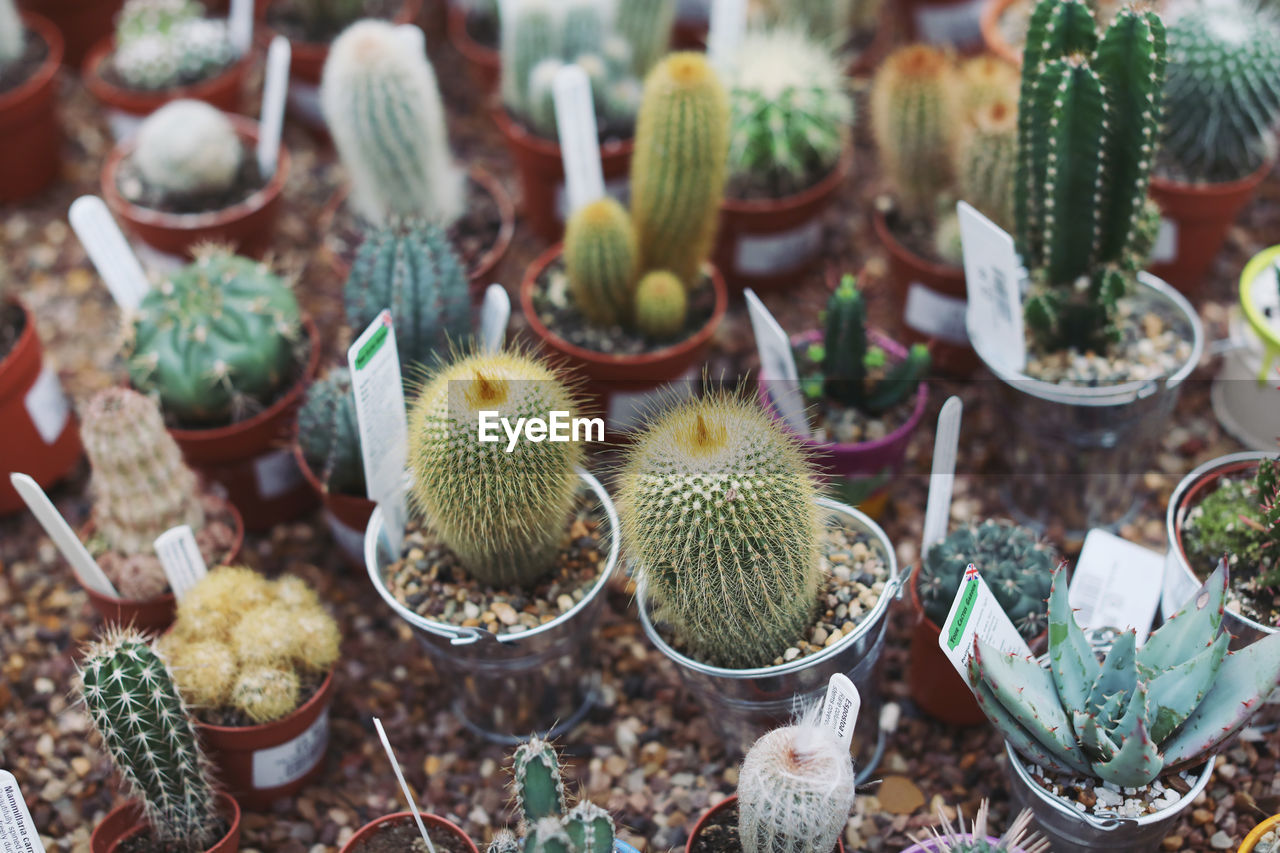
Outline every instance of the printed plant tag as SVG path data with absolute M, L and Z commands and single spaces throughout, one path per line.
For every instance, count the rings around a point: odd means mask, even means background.
M 102 199 L 96 196 L 85 195 L 73 202 L 68 213 L 71 225 L 118 306 L 125 311 L 135 311 L 150 288 L 150 284 L 137 258 Z
M 554 104 L 563 166 L 566 178 L 569 215 L 586 205 L 603 197 L 605 193 L 597 126 L 590 81 L 585 71 L 576 64 L 565 65 L 556 75 L 553 84 Z
M 296 737 L 282 744 L 254 752 L 252 759 L 253 788 L 260 790 L 280 787 L 300 779 L 313 769 L 323 758 L 329 741 L 329 712 L 327 707 L 310 726 Z
M 404 490 L 404 477 L 407 461 L 407 421 L 400 363 L 390 310 L 383 310 L 348 349 L 348 360 L 355 399 L 363 462 L 369 498 L 379 504 L 384 514 L 384 526 L 393 550 L 398 554 L 407 518 Z
M 988 361 L 1010 371 L 1022 371 L 1026 364 L 1026 349 L 1020 288 L 1023 275 L 1013 238 L 967 203 L 960 201 L 957 206 L 963 249 L 968 302 L 966 313 L 966 326 L 973 345 Z
M 1069 587 L 1069 600 L 1079 625 L 1086 630 L 1095 628 L 1136 629 L 1138 645 L 1146 641 L 1161 596 L 1164 567 L 1164 556 L 1101 529 L 1095 529 L 1088 532 Z
M 0 770 L 0 853 L 45 853 L 45 848 L 36 829 L 16 779 L 11 772 Z
M 510 297 L 500 284 L 494 283 L 487 288 L 481 310 L 480 327 L 480 339 L 483 350 L 491 353 L 500 351 L 505 343 L 506 332 L 511 312 Z
M 744 293 L 761 363 L 761 374 L 774 404 L 790 428 L 803 437 L 809 435 L 809 426 L 795 362 L 790 342 L 780 325 L 751 288 L 745 288 Z
M 154 546 L 172 590 L 178 601 L 182 601 L 186 593 L 208 573 L 208 568 L 201 554 L 192 529 L 189 525 L 181 525 L 165 532 L 155 539 Z
M 940 632 L 939 645 L 966 684 L 968 683 L 968 661 L 972 655 L 975 637 L 980 636 L 984 642 L 1007 653 L 1030 657 L 1032 651 L 1002 608 L 974 565 L 970 564 L 965 573 L 950 612 Z
M 62 434 L 70 414 L 70 407 L 56 374 L 50 365 L 45 365 L 35 382 L 24 397 L 24 404 L 32 423 L 46 445 L 53 445 Z
M 851 680 L 845 674 L 837 673 L 831 676 L 822 709 L 821 724 L 832 731 L 846 748 L 850 747 L 860 707 L 861 700 L 859 692 Z
M 939 414 L 934 450 L 929 491 L 927 500 L 920 555 L 922 560 L 932 546 L 945 539 L 949 522 L 958 450 L 958 440 L 963 409 L 962 400 L 953 395 L 944 404 Z
M 274 176 L 277 167 L 286 98 L 288 88 L 291 51 L 290 42 L 283 36 L 278 35 L 273 38 L 268 51 L 260 119 L 260 133 L 256 150 L 256 155 L 261 173 L 268 177 Z

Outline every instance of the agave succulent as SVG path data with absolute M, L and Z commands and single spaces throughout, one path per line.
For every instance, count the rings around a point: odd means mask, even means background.
M 1280 632 L 1229 654 L 1230 635 L 1221 629 L 1229 574 L 1224 560 L 1196 594 L 1138 650 L 1135 631 L 1120 633 L 1101 662 L 1070 608 L 1065 567 L 1056 570 L 1049 601 L 1049 647 L 1047 668 L 1030 658 L 1006 654 L 977 638 L 969 666 L 969 681 L 981 708 L 1021 756 L 1057 773 L 1095 777 L 1123 787 L 1143 787 L 1168 772 L 1202 762 L 1242 728 L 1280 681 Z

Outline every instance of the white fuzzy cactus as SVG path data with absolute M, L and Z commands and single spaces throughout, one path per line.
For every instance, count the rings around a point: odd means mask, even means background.
M 178 100 L 163 106 L 144 121 L 138 132 L 133 162 L 145 183 L 168 197 L 180 197 L 225 190 L 234 184 L 244 157 L 243 145 L 230 119 L 216 108 L 202 101 Z
M 449 147 L 443 108 L 434 72 L 421 48 L 420 40 L 406 38 L 393 24 L 366 19 L 351 26 L 333 43 L 324 71 L 321 91 L 322 111 L 351 182 L 353 202 L 359 214 L 378 225 L 393 217 L 419 218 L 445 226 L 455 221 L 465 205 L 463 174 L 455 164 Z
M 25 31 L 14 0 L 0 0 L 0 69 L 18 59 L 24 54 L 25 36 Z

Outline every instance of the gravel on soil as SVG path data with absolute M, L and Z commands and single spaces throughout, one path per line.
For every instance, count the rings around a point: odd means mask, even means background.
M 1090 777 L 1070 776 L 1055 773 L 1032 763 L 1028 767 L 1033 780 L 1048 792 L 1067 801 L 1078 811 L 1098 817 L 1138 818 L 1173 806 L 1191 790 L 1199 776 L 1199 769 L 1169 775 L 1141 787 L 1121 787 L 1113 783 Z

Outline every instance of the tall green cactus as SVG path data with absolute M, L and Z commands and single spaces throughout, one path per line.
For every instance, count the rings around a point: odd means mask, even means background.
M 91 722 L 99 734 L 114 766 L 139 800 L 155 840 L 170 849 L 195 853 L 209 849 L 217 841 L 220 826 L 208 764 L 197 739 L 195 727 L 166 666 L 140 634 L 129 629 L 112 633 L 88 649 L 79 671 L 81 693 Z
M 330 369 L 329 375 L 310 386 L 298 414 L 298 441 L 309 466 L 326 489 L 337 494 L 363 496 L 366 490 L 355 402 L 349 370 L 345 367 Z
M 663 60 L 648 76 L 637 122 L 636 142 L 631 171 L 631 211 L 639 242 L 641 267 L 646 270 L 666 270 L 676 275 L 688 288 L 695 285 L 714 245 L 726 175 L 730 111 L 727 93 L 703 54 L 675 53 Z
M 955 168 L 958 198 L 969 203 L 1007 232 L 1015 226 L 1013 212 L 1017 157 L 1017 104 L 1008 98 L 994 96 L 973 114 L 973 124 L 960 138 L 955 151 Z
M 321 90 L 321 106 L 334 143 L 351 182 L 352 200 L 361 216 L 378 225 L 393 217 L 417 218 L 445 226 L 459 218 L 465 205 L 465 176 L 454 162 L 449 146 L 443 106 L 432 67 L 415 39 L 408 38 L 397 26 L 385 21 L 363 20 L 349 27 L 332 45 L 324 68 Z
M 638 250 L 635 233 L 628 213 L 616 200 L 606 197 L 584 206 L 570 217 L 566 227 L 564 254 L 567 276 L 575 304 L 590 322 L 602 327 L 624 325 L 630 318 L 632 295 L 638 272 Z
M 900 49 L 886 59 L 873 80 L 870 103 L 872 130 L 881 163 L 896 191 L 898 204 L 905 215 L 912 217 L 934 216 L 939 194 L 947 189 L 952 179 L 950 155 L 953 135 L 957 126 L 952 77 L 955 72 L 947 55 L 939 49 L 925 45 L 911 45 Z
M 515 791 L 517 808 L 524 822 L 531 825 L 544 818 L 551 817 L 558 818 L 566 812 L 566 797 L 557 754 L 553 746 L 541 738 L 535 737 L 517 747 L 513 757 L 513 786 Z
M 392 313 L 400 359 L 403 365 L 428 364 L 449 351 L 451 344 L 462 344 L 471 333 L 471 307 L 466 273 L 444 230 L 434 225 L 408 221 L 395 221 L 367 232 L 361 243 L 344 289 L 344 305 L 348 323 L 355 331 L 363 330 L 386 308 Z
M 517 808 L 526 837 L 522 848 L 510 833 L 498 833 L 489 849 L 489 853 L 512 853 L 521 849 L 526 853 L 611 853 L 614 847 L 615 825 L 608 812 L 588 801 L 581 801 L 571 809 L 567 809 L 567 799 L 556 750 L 546 741 L 536 736 L 517 747 L 513 757 L 513 785 Z
M 669 49 L 677 4 L 676 0 L 629 0 L 617 4 L 615 27 L 631 46 L 633 73 L 642 80 L 651 69 Z

